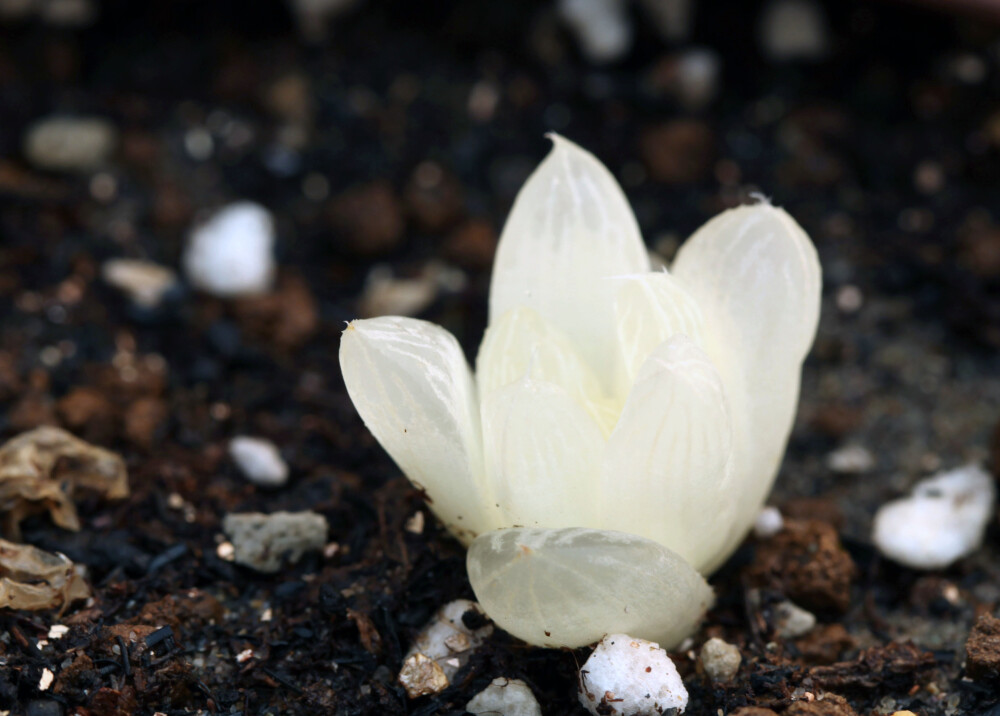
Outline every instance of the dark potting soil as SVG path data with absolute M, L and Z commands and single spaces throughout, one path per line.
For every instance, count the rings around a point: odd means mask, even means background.
M 460 267 L 466 280 L 440 290 L 419 315 L 451 329 L 471 357 L 485 325 L 490 256 L 515 192 L 547 150 L 544 132 L 557 130 L 591 150 L 620 178 L 649 245 L 669 259 L 679 242 L 713 214 L 760 191 L 788 210 L 810 233 L 822 257 L 825 285 L 821 331 L 805 369 L 799 416 L 772 500 L 797 519 L 780 554 L 748 542 L 712 580 L 719 600 L 691 645 L 717 635 L 740 647 L 744 664 L 731 684 L 711 685 L 697 671 L 692 650 L 673 655 L 691 695 L 687 714 L 711 716 L 749 706 L 800 713 L 1000 714 L 988 625 L 980 626 L 967 679 L 964 646 L 974 622 L 1000 603 L 1000 557 L 994 525 L 983 549 L 944 572 L 920 574 L 879 559 L 868 537 L 874 509 L 935 470 L 988 459 L 1000 408 L 1000 33 L 986 21 L 892 3 L 828 2 L 829 53 L 821 60 L 775 63 L 764 59 L 755 32 L 763 2 L 700 3 L 689 43 L 667 44 L 642 21 L 629 57 L 604 69 L 588 66 L 546 3 L 366 1 L 331 23 L 320 43 L 302 39 L 285 3 L 102 2 L 95 23 L 82 29 L 57 28 L 36 18 L 0 22 L 0 438 L 52 423 L 125 456 L 133 492 L 123 503 L 87 498 L 78 504 L 83 529 L 69 533 L 41 514 L 22 523 L 22 540 L 87 565 L 95 599 L 64 612 L 0 611 L 0 708 L 16 714 L 461 714 L 467 701 L 498 675 L 525 679 L 548 716 L 583 713 L 576 699 L 577 669 L 588 653 L 535 649 L 497 632 L 440 694 L 410 701 L 395 679 L 412 638 L 439 606 L 470 593 L 462 549 L 428 518 L 422 530 L 405 528 L 424 502 L 365 430 L 344 392 L 336 355 L 343 322 L 357 316 L 366 276 L 380 262 L 402 277 L 417 277 L 435 259 Z M 279 290 L 266 298 L 223 301 L 180 287 L 154 309 L 136 308 L 99 277 L 109 257 L 145 258 L 179 269 L 184 239 L 205 212 L 237 199 L 253 199 L 273 210 L 278 228 Z M 220 521 L 230 511 L 306 510 L 321 512 L 330 523 L 329 546 L 274 575 L 259 574 L 228 561 Z M 36 120 L 54 112 L 105 117 L 114 124 L 119 147 L 108 165 L 80 175 L 45 173 L 24 160 L 21 137 Z M 287 487 L 265 491 L 246 482 L 226 454 L 228 438 L 243 433 L 273 439 L 292 469 Z M 693 45 L 711 47 L 721 63 L 720 89 L 709 105 L 694 111 L 676 87 L 678 58 Z M 819 626 L 798 640 L 776 637 L 772 607 L 788 591 L 814 597 Z M 845 445 L 863 448 L 871 459 L 858 473 L 837 473 L 827 458 Z M 817 560 L 805 585 L 785 555 Z M 61 639 L 47 636 L 56 623 L 70 627 Z M 827 691 L 850 703 L 810 700 Z

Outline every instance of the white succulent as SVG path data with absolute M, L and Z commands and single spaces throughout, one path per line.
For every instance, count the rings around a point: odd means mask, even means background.
M 351 322 L 341 339 L 340 360 L 348 393 L 367 426 L 409 479 L 426 491 L 433 512 L 470 549 L 469 575 L 480 602 L 500 626 L 534 644 L 579 646 L 622 631 L 672 646 L 691 630 L 712 597 L 702 576 L 719 566 L 743 539 L 769 491 L 783 455 L 797 405 L 802 363 L 814 337 L 819 313 L 821 278 L 816 252 L 804 231 L 782 210 L 764 202 L 728 210 L 705 224 L 683 245 L 670 271 L 653 271 L 634 216 L 616 180 L 595 157 L 556 135 L 553 149 L 520 191 L 501 237 L 492 276 L 489 327 L 479 350 L 474 377 L 455 338 L 440 326 L 411 318 L 383 317 Z

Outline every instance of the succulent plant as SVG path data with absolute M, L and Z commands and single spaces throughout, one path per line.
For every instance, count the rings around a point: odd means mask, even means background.
M 816 334 L 822 282 L 816 252 L 807 235 L 786 212 L 764 201 L 726 211 L 709 221 L 682 246 L 670 271 L 653 271 L 633 213 L 615 179 L 593 155 L 556 135 L 553 150 L 521 189 L 502 233 L 492 275 L 489 324 L 472 374 L 455 337 L 439 326 L 413 318 L 383 317 L 351 322 L 341 338 L 340 360 L 348 392 L 367 426 L 409 479 L 424 490 L 435 515 L 470 549 L 468 563 L 473 589 L 491 617 L 509 632 L 534 644 L 578 646 L 618 631 L 673 646 L 692 630 L 712 597 L 703 577 L 719 566 L 741 542 L 770 490 L 784 452 L 797 405 L 802 363 Z

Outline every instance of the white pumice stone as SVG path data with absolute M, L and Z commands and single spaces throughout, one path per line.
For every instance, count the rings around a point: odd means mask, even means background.
M 271 289 L 276 268 L 273 252 L 275 240 L 274 222 L 269 211 L 256 203 L 245 201 L 232 204 L 218 211 L 206 222 L 191 232 L 183 259 L 183 264 L 187 278 L 196 288 L 223 298 L 264 293 Z
M 178 284 L 177 274 L 171 269 L 150 261 L 120 258 L 106 260 L 102 265 L 101 274 L 106 283 L 124 292 L 137 307 L 155 309 L 162 301 L 165 295 Z
M 861 474 L 871 471 L 875 466 L 875 458 L 867 448 L 857 445 L 846 445 L 833 451 L 826 456 L 826 466 L 833 472 L 844 474 Z
M 583 53 L 591 62 L 598 63 L 612 62 L 626 54 L 632 45 L 633 33 L 624 0 L 558 0 L 557 6 L 560 16 L 577 38 Z
M 632 637 L 626 634 L 612 634 L 603 638 L 580 670 L 580 702 L 593 716 L 655 716 L 672 708 L 684 712 L 688 702 L 688 694 L 674 664 L 664 650 L 656 643 Z
M 739 649 L 735 646 L 719 638 L 711 638 L 702 647 L 698 656 L 705 673 L 712 682 L 722 683 L 730 681 L 736 676 L 742 659 Z
M 816 621 L 815 615 L 793 603 L 788 599 L 774 606 L 773 611 L 776 630 L 779 637 L 789 639 L 793 639 L 805 635 L 815 627 Z
M 942 569 L 975 551 L 981 545 L 986 527 L 993 513 L 996 493 L 992 478 L 979 465 L 971 464 L 918 482 L 909 497 L 892 501 L 880 507 L 874 519 L 873 539 L 879 550 L 888 558 L 915 569 Z
M 716 97 L 719 87 L 719 76 L 721 72 L 721 61 L 717 53 L 710 49 L 704 48 L 695 48 L 686 51 L 681 55 L 678 67 L 678 96 L 685 107 L 696 110 L 706 107 Z
M 448 603 L 439 609 L 429 623 L 421 630 L 407 654 L 398 678 L 411 698 L 438 692 L 448 687 L 453 676 L 468 660 L 469 656 L 493 633 L 493 625 L 484 619 L 483 610 L 475 601 L 459 599 Z M 473 628 L 468 627 L 463 618 L 470 612 L 485 624 Z
M 759 539 L 766 539 L 772 537 L 780 532 L 784 525 L 783 517 L 779 509 L 773 506 L 765 506 L 758 514 L 753 527 L 754 536 Z
M 314 511 L 298 512 L 277 512 L 272 514 L 254 513 L 232 513 L 225 516 L 222 528 L 233 544 L 235 551 L 234 557 L 236 562 L 265 573 L 279 572 L 285 562 L 295 563 L 308 551 L 321 549 L 326 542 L 328 527 L 327 519 Z
M 448 603 L 438 610 L 432 619 L 417 636 L 409 653 L 420 652 L 434 660 L 450 660 L 458 655 L 467 654 L 481 645 L 493 633 L 493 625 L 486 620 L 483 625 L 473 629 L 468 627 L 462 619 L 470 611 L 480 619 L 484 617 L 482 608 L 476 602 L 465 599 L 459 599 Z M 446 663 L 442 665 L 449 678 L 457 671 L 458 666 Z
M 522 680 L 500 677 L 495 679 L 489 686 L 474 697 L 466 704 L 466 711 L 479 716 L 542 716 L 542 712 L 537 700 L 529 687 Z
M 277 446 L 268 440 L 246 436 L 238 436 L 230 440 L 229 451 L 231 457 L 244 476 L 253 484 L 263 487 L 280 487 L 287 483 L 289 475 L 289 468 L 281 456 Z
M 24 151 L 28 161 L 40 169 L 62 172 L 89 172 L 97 169 L 107 161 L 114 150 L 117 140 L 117 131 L 111 123 L 104 119 L 92 117 L 52 116 L 40 120 L 30 127 L 24 139 Z

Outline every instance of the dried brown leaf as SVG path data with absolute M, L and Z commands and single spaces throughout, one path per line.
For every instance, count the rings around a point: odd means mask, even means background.
M 44 551 L 32 546 L 13 543 L 0 539 L 0 606 L 15 609 L 38 610 L 59 607 L 64 609 L 76 600 L 89 598 L 91 594 L 79 568 L 65 556 Z
M 0 513 L 3 517 L 3 529 L 7 536 L 17 540 L 21 521 L 30 515 L 47 511 L 56 524 L 70 530 L 78 530 L 80 526 L 73 499 L 77 491 L 90 490 L 110 499 L 124 498 L 130 493 L 124 460 L 116 454 L 90 444 L 59 428 L 44 426 L 18 435 L 0 447 Z

